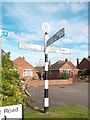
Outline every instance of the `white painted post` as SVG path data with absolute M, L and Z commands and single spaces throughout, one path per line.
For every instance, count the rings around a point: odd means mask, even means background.
M 47 43 L 48 37 L 48 33 L 46 31 L 45 35 L 45 39 L 44 37 L 45 41 L 45 79 L 44 83 L 45 87 L 44 92 L 44 113 L 47 113 L 48 112 L 49 104 L 48 91 L 48 50 Z

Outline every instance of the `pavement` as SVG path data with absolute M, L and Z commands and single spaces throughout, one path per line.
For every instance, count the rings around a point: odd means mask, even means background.
M 78 105 L 88 108 L 88 83 L 74 83 L 76 84 L 65 85 L 49 86 L 49 93 L 50 107 L 62 106 L 69 105 Z M 32 100 L 36 100 L 34 101 L 36 102 L 31 105 L 38 106 L 38 108 L 43 108 L 44 100 L 44 87 L 30 87 L 29 89 L 28 87 L 28 92 L 30 93 L 32 98 L 34 99 Z

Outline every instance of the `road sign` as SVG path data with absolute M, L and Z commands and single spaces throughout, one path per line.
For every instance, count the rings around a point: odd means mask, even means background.
M 22 42 L 19 43 L 19 48 L 25 49 L 32 50 L 44 51 L 44 46 L 34 44 L 30 44 Z
M 47 41 L 47 46 L 48 46 L 56 41 L 61 38 L 65 35 L 65 31 L 63 27 L 61 30 L 60 30 Z
M 30 50 L 35 50 L 44 52 L 44 46 L 39 45 L 35 44 L 30 44 L 22 42 L 19 43 L 19 48 Z M 62 48 L 52 47 L 48 46 L 47 50 L 48 48 L 48 52 L 62 53 L 71 54 L 72 53 L 72 49 L 66 48 Z
M 66 48 L 62 48 L 52 47 L 48 46 L 48 51 L 51 52 L 58 53 L 71 54 L 72 53 L 72 49 Z
M 8 31 L 4 30 L 1 30 L 0 28 L 0 37 L 6 37 L 7 38 L 9 34 L 8 35 Z
M 24 106 L 21 104 L 17 105 L 8 106 L 0 107 L 0 120 L 2 119 L 6 120 L 10 118 L 11 119 L 15 119 L 20 120 L 20 119 L 24 120 Z

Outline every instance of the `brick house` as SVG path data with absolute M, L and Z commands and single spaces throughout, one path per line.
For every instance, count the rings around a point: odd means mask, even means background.
M 52 65 L 51 66 L 49 65 L 50 66 L 49 69 L 49 79 L 57 79 L 60 74 L 61 73 L 65 71 L 67 71 L 69 74 L 71 78 L 73 75 L 77 75 L 78 73 L 78 69 L 71 63 L 72 62 L 67 60 L 69 59 L 65 59 L 65 61 L 60 60 L 55 63 Z
M 81 70 L 80 71 L 86 70 L 89 74 L 90 72 L 90 58 L 83 58 L 81 62 L 79 64 L 79 59 L 77 59 L 77 68 Z
M 19 72 L 20 76 L 20 78 L 28 78 L 32 79 L 32 78 L 37 76 L 36 71 L 36 69 L 30 64 L 26 61 L 24 57 L 20 58 L 22 57 L 18 57 L 18 58 L 14 60 L 14 68 Z

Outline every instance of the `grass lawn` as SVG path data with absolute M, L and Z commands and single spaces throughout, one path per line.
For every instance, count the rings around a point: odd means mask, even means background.
M 32 110 L 24 113 L 24 117 L 27 118 L 88 118 L 88 109 L 80 106 L 71 105 L 69 106 L 60 107 L 50 108 L 48 113 L 47 114 L 43 114 L 43 109 L 39 110 Z

